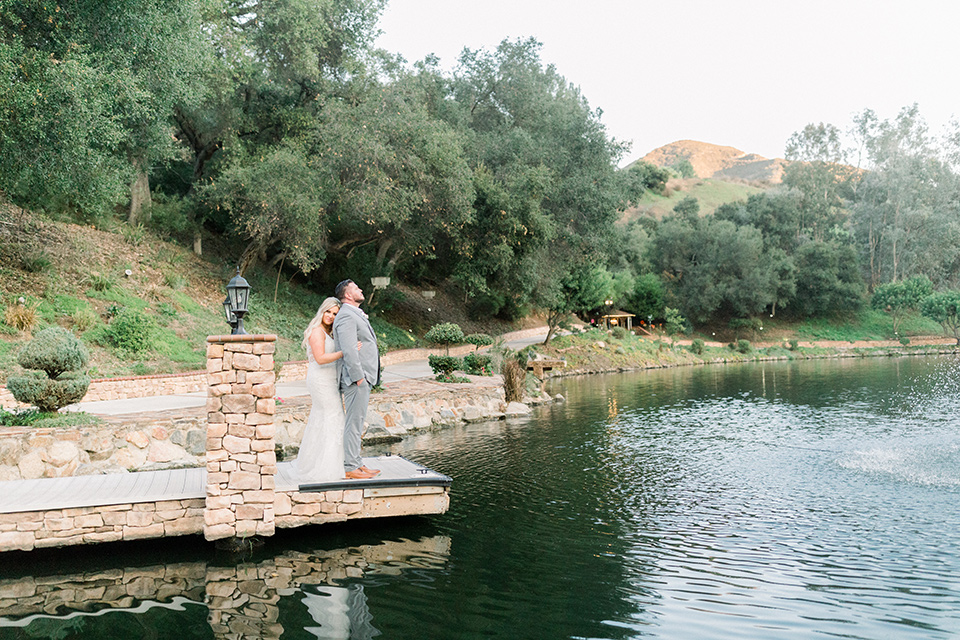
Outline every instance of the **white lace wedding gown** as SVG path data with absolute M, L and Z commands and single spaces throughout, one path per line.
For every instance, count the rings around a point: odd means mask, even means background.
M 345 417 L 338 382 L 337 361 L 321 365 L 317 363 L 311 350 L 307 349 L 308 367 L 306 377 L 306 386 L 311 397 L 312 405 L 296 461 L 296 469 L 300 484 L 344 479 L 344 458 L 343 441 Z M 335 349 L 333 338 L 325 333 L 325 353 L 332 353 Z

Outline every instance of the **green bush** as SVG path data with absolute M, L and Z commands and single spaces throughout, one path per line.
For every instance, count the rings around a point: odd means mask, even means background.
M 736 341 L 736 350 L 743 354 L 748 354 L 751 350 L 751 343 L 747 340 L 741 339 Z
M 464 342 L 464 335 L 462 329 L 456 323 L 441 323 L 432 327 L 426 334 L 424 338 L 427 342 L 440 345 L 445 346 L 447 355 L 449 355 L 449 347 L 454 344 L 458 344 Z
M 110 342 L 116 348 L 134 353 L 140 353 L 149 349 L 151 345 L 151 339 L 153 331 L 153 323 L 150 318 L 141 312 L 134 309 L 124 308 L 117 313 L 108 326 L 107 334 Z
M 55 412 L 63 407 L 81 400 L 89 387 L 90 379 L 80 371 L 86 366 L 89 358 L 86 348 L 72 333 L 59 327 L 51 327 L 41 331 L 18 353 L 18 364 L 25 369 L 31 370 L 27 375 L 10 377 L 7 383 L 8 389 L 19 402 L 33 405 L 44 412 Z
M 490 335 L 483 333 L 473 333 L 464 337 L 463 342 L 474 345 L 477 349 L 482 346 L 487 346 L 493 344 L 494 340 Z
M 703 353 L 705 346 L 704 340 L 698 338 L 693 340 L 690 346 L 690 351 L 695 354 L 700 355 Z
M 463 365 L 466 372 L 471 375 L 492 375 L 492 358 L 488 355 L 473 353 L 469 353 L 463 357 Z
M 798 340 L 794 339 L 792 339 L 788 341 L 788 345 L 789 350 L 794 351 L 798 349 L 799 348 L 799 344 Z
M 611 331 L 612 336 L 616 339 L 621 340 L 625 339 L 627 337 L 627 333 L 626 329 L 620 326 L 615 326 Z
M 73 325 L 77 331 L 84 332 L 96 325 L 99 321 L 99 317 L 95 311 L 88 307 L 82 307 L 73 311 L 70 317 Z
M 908 337 L 904 336 L 899 339 L 899 343 L 904 346 L 906 346 L 910 344 L 910 340 Z
M 428 362 L 438 381 L 452 381 L 453 375 L 455 371 L 463 368 L 463 362 L 459 357 L 449 356 L 429 355 Z

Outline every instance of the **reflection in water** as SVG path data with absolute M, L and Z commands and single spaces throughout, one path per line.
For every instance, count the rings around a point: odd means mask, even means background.
M 191 610 L 192 617 L 206 608 L 206 632 L 192 628 L 197 637 L 231 638 L 278 638 L 285 632 L 279 616 L 285 600 L 295 600 L 303 604 L 313 624 L 301 627 L 317 638 L 372 638 L 378 635 L 362 584 L 341 584 L 372 576 L 398 574 L 408 569 L 437 569 L 443 566 L 450 552 L 450 538 L 441 535 L 413 540 L 397 540 L 345 548 L 307 552 L 288 550 L 265 560 L 222 566 L 205 561 L 130 567 L 73 574 L 0 580 L 0 628 L 22 628 L 27 637 L 55 637 L 70 633 L 95 637 L 95 627 L 111 630 L 107 635 L 122 637 L 118 630 L 130 621 L 116 614 L 137 614 L 141 618 Z M 191 625 L 184 625 L 182 613 L 177 624 L 178 636 L 191 638 Z M 109 621 L 101 620 L 108 614 L 114 614 Z

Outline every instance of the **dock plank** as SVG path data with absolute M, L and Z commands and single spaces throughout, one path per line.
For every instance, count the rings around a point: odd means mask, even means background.
M 174 500 L 206 498 L 206 469 L 202 467 L 180 469 L 9 481 L 0 482 L 0 514 Z M 293 462 L 282 462 L 277 465 L 276 491 L 318 491 L 355 488 L 375 488 L 395 486 L 450 486 L 450 478 L 399 456 L 380 456 L 373 458 L 364 458 L 364 465 L 383 471 L 378 477 L 367 480 L 341 480 L 332 482 L 300 485 Z

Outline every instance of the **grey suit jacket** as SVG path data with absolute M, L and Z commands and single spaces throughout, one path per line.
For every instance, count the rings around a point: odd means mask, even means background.
M 340 387 L 344 388 L 365 378 L 372 387 L 378 384 L 380 364 L 379 352 L 375 333 L 366 316 L 360 309 L 348 304 L 343 304 L 333 323 L 333 335 L 338 350 L 344 352 L 340 369 Z M 357 341 L 362 342 L 359 353 L 356 348 Z

